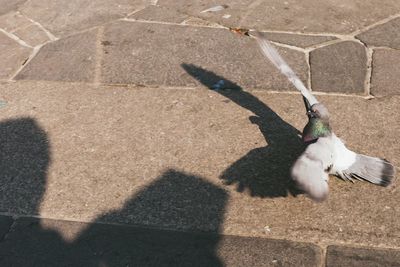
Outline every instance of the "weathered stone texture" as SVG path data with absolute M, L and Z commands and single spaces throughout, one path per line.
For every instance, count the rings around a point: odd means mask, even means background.
M 366 77 L 367 65 L 367 59 L 365 47 L 357 42 L 345 41 L 316 49 L 310 53 L 311 77 L 312 85 L 312 89 L 316 91 L 348 93 L 360 93 L 364 92 L 364 86 Z

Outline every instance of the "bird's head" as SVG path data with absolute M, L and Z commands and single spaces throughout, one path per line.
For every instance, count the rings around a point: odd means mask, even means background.
M 327 109 L 322 103 L 317 103 L 307 108 L 307 114 L 309 121 L 303 130 L 303 141 L 307 143 L 317 140 L 318 138 L 328 136 L 331 132 L 331 128 L 329 122 L 329 113 Z
M 309 118 L 309 119 L 313 118 L 320 119 L 327 122 L 329 121 L 329 113 L 327 109 L 324 105 L 320 103 L 315 103 L 317 104 L 312 105 L 308 111 L 307 110 L 307 115 Z

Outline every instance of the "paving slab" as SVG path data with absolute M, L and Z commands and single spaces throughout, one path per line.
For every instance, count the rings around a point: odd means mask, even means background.
M 350 33 L 363 28 L 400 12 L 400 3 L 395 0 L 385 0 L 378 4 L 372 0 L 357 0 L 353 1 L 337 0 L 326 2 L 315 0 L 300 1 L 292 0 L 285 1 L 275 0 L 268 0 L 254 1 L 250 0 L 218 1 L 203 0 L 194 2 L 170 0 L 159 0 L 158 5 L 164 6 L 175 9 L 181 12 L 232 27 L 242 27 L 260 30 L 270 30 L 311 32 L 328 33 Z M 217 5 L 223 5 L 228 7 L 218 12 L 201 12 Z M 227 19 L 226 15 L 231 15 Z
M 14 40 L 10 38 L 2 32 L 0 32 L 0 57 L 1 61 L 0 70 L 0 79 L 6 79 L 10 78 L 15 74 L 17 70 L 21 68 L 29 58 L 29 57 L 33 49 L 21 45 Z
M 200 78 L 201 73 L 190 75 L 185 71 L 186 65 L 195 64 L 212 71 L 217 72 L 229 79 L 237 81 L 245 88 L 260 89 L 293 90 L 292 85 L 272 64 L 266 61 L 259 50 L 255 41 L 250 38 L 237 36 L 225 29 L 221 29 L 198 27 L 191 27 L 179 25 L 159 25 L 146 23 L 128 22 L 118 22 L 106 27 L 103 39 L 110 45 L 105 46 L 102 64 L 102 79 L 103 83 L 120 84 L 140 84 L 158 86 L 187 86 L 191 87 L 201 85 L 193 76 Z M 285 48 L 278 49 L 305 83 L 308 69 L 304 53 Z M 209 85 L 217 84 L 220 80 L 208 80 Z M 226 81 L 220 88 L 234 86 Z
M 38 53 L 18 74 L 14 79 L 21 80 L 27 79 L 30 80 L 44 80 L 67 81 L 84 81 L 88 82 L 93 81 L 95 73 L 96 49 L 97 30 L 93 30 L 65 38 L 46 44 Z
M 365 91 L 364 86 L 367 68 L 367 59 L 365 47 L 357 42 L 348 41 L 344 41 L 313 50 L 310 54 L 311 78 L 312 89 L 315 91 L 349 93 L 361 93 Z
M 207 20 L 195 17 L 189 17 L 189 19 L 185 20 L 182 24 L 186 25 L 197 26 L 207 27 L 220 28 L 225 28 L 225 27 L 217 23 L 208 21 Z
M 54 1 L 42 0 L 31 0 L 22 6 L 19 10 L 28 17 L 41 24 L 53 34 L 58 37 L 66 36 L 93 27 L 98 26 L 113 20 L 124 17 L 137 9 L 145 7 L 150 2 L 147 0 L 116 0 L 118 1 L 104 0 L 93 1 L 87 0 L 76 0 L 68 1 L 58 0 Z
M 180 23 L 189 18 L 189 16 L 178 12 L 175 10 L 159 6 L 151 5 L 138 12 L 135 13 L 128 17 L 128 18 L 133 19 L 151 21 L 165 22 L 174 23 Z
M 387 267 L 392 267 L 399 266 L 400 260 L 400 250 L 384 249 L 360 248 L 349 247 L 343 246 L 329 246 L 327 249 L 327 261 L 326 266 L 329 267 L 343 266 L 364 267 L 374 267 L 378 266 Z
M 131 224 L 191 231 L 209 231 L 242 236 L 253 236 L 330 244 L 334 243 L 396 248 L 400 247 L 399 200 L 400 194 L 397 183 L 387 189 L 364 182 L 347 183 L 333 177 L 330 181 L 330 196 L 326 202 L 317 204 L 292 190 L 288 175 L 291 163 L 296 157 L 302 145 L 297 135 L 306 122 L 301 96 L 294 94 L 278 94 L 263 92 L 226 91 L 140 88 L 128 87 L 99 87 L 87 84 L 77 84 L 20 81 L 0 84 L 0 93 L 7 106 L 0 110 L 0 124 L 2 143 L 10 144 L 6 154 L 1 155 L 4 161 L 13 163 L 4 165 L 0 178 L 3 192 L 8 192 L 8 197 L 1 200 L 0 209 L 11 214 L 34 214 L 49 218 Z M 400 98 L 396 96 L 370 100 L 358 97 L 318 96 L 319 100 L 326 104 L 332 115 L 332 124 L 338 136 L 344 139 L 350 149 L 391 160 L 395 166 L 400 166 L 399 133 L 399 112 Z M 212 79 L 222 77 L 208 71 Z M 29 147 L 33 147 L 25 159 L 25 152 Z M 204 69 L 198 68 L 198 72 L 206 73 Z M 37 161 L 31 160 L 37 154 Z M 32 169 L 36 175 L 29 175 Z
M 34 47 L 38 45 L 41 45 L 51 40 L 50 39 L 49 36 L 37 25 L 33 24 L 26 27 L 18 29 L 14 32 L 15 35 L 31 46 Z
M 1 0 L 0 3 L 0 15 L 2 15 L 12 11 L 17 10 L 19 6 L 20 6 L 28 0 L 15 0 L 11 1 L 5 0 Z
M 1 16 L 0 17 L 0 28 L 1 28 L 6 31 L 10 32 L 16 29 L 21 27 L 25 27 L 33 23 L 25 17 L 19 12 L 10 12 L 6 14 Z
M 219 257 L 223 259 L 224 266 L 321 266 L 322 260 L 322 249 L 318 246 L 307 243 L 298 243 L 285 240 L 276 240 L 260 238 L 251 238 L 232 236 L 222 238 L 219 246 L 218 253 Z
M 72 266 L 174 266 L 319 266 L 322 258 L 321 249 L 312 244 L 259 238 L 251 238 L 199 233 L 190 233 L 158 230 L 145 228 L 60 221 L 41 219 L 22 218 L 17 220 L 11 232 L 4 241 L 0 243 L 0 263 L 4 266 Z M 65 232 L 74 231 L 78 228 L 84 228 L 74 240 L 67 241 L 51 227 L 63 228 Z
M 400 49 L 400 34 L 399 30 L 400 24 L 400 18 L 396 18 L 390 21 L 375 27 L 356 36 L 358 38 L 362 41 L 369 46 L 383 47 L 387 47 L 395 49 Z
M 4 238 L 9 231 L 14 221 L 12 218 L 13 217 L 5 216 L 0 216 L 0 242 L 3 241 Z
M 375 96 L 385 96 L 389 95 L 400 94 L 400 68 L 396 67 L 400 59 L 400 51 L 396 50 L 384 49 L 375 49 L 373 53 L 373 69 L 371 83 L 371 93 Z
M 294 46 L 304 48 L 311 47 L 315 45 L 320 44 L 337 39 L 336 37 L 330 36 L 321 36 L 311 35 L 293 34 L 287 33 L 265 32 L 261 32 L 261 35 L 265 36 L 268 40 L 277 42 Z

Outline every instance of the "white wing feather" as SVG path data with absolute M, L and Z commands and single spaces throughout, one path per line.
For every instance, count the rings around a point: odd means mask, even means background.
M 275 66 L 282 74 L 284 74 L 309 102 L 311 106 L 312 105 L 319 102 L 317 100 L 304 85 L 294 72 L 284 60 L 280 55 L 276 49 L 272 46 L 270 42 L 263 37 L 259 32 L 250 32 L 249 34 L 256 39 L 258 44 L 260 47 L 262 52 Z
M 301 156 L 297 159 L 292 168 L 291 176 L 299 188 L 303 190 L 311 199 L 320 202 L 326 199 L 329 191 L 328 182 L 329 177 L 328 172 L 329 168 L 332 166 L 334 157 L 331 137 L 318 138 L 318 141 L 309 145 Z

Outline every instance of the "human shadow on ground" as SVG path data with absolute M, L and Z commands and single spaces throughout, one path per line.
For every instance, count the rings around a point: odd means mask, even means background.
M 115 235 L 111 236 L 107 234 L 109 226 L 93 227 L 81 235 L 78 242 L 93 244 L 90 246 L 96 248 L 96 252 L 108 266 L 114 266 L 126 263 L 135 266 L 223 266 L 223 262 L 218 257 L 216 251 L 220 237 L 218 233 L 224 218 L 225 206 L 227 202 L 228 193 L 200 177 L 171 169 L 166 171 L 152 183 L 126 203 L 121 209 L 115 210 L 98 217 L 97 222 L 114 222 L 145 225 L 153 229 L 123 229 Z M 157 228 L 184 230 L 181 232 L 155 230 Z
M 13 222 L 9 216 L 0 216 L 0 266 L 224 266 L 217 253 L 217 246 L 221 237 L 218 233 L 224 218 L 225 207 L 228 196 L 226 191 L 200 177 L 180 171 L 171 169 L 165 171 L 151 183 L 135 194 L 121 208 L 102 214 L 92 223 L 72 223 L 35 219 L 31 217 L 19 217 Z M 47 178 L 47 171 L 51 158 L 49 141 L 46 134 L 33 118 L 22 118 L 0 122 L 0 173 L 1 207 L 3 212 L 22 215 L 38 215 L 40 206 L 46 190 Z M 72 241 L 68 241 L 56 230 L 45 227 L 49 223 L 54 226 L 58 226 L 67 233 L 78 227 L 83 228 Z M 133 227 L 102 224 L 102 223 L 125 223 L 141 225 L 146 227 Z M 158 230 L 154 228 L 176 229 L 180 231 Z M 9 221 L 8 231 L 3 231 Z
M 49 144 L 46 133 L 41 128 L 34 119 L 27 117 L 22 118 L 11 119 L 0 122 L 0 210 L 16 214 L 22 214 L 38 215 L 38 209 L 46 189 L 46 182 L 47 172 L 51 157 Z
M 257 124 L 268 144 L 267 146 L 253 149 L 226 169 L 220 176 L 228 185 L 235 184 L 237 191 L 242 192 L 248 190 L 251 196 L 275 198 L 273 197 L 284 197 L 289 194 L 296 195 L 301 193 L 290 178 L 290 168 L 299 155 L 304 151 L 305 146 L 299 136 L 300 132 L 281 118 L 271 109 L 256 97 L 248 92 L 244 91 L 239 85 L 222 77 L 212 72 L 192 64 L 181 64 L 182 68 L 202 84 L 222 95 L 240 106 L 252 112 L 255 115 L 248 118 L 252 123 Z

